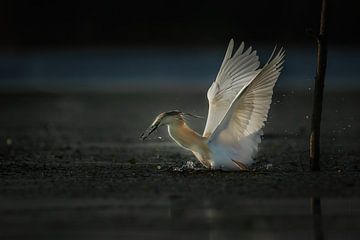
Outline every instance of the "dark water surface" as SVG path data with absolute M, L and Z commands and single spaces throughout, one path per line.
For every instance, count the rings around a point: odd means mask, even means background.
M 191 88 L 195 86 L 209 87 L 218 72 L 226 50 L 226 42 L 222 48 L 217 47 L 211 48 L 200 47 L 194 48 L 141 48 L 111 49 L 56 50 L 17 52 L 0 52 L 0 88 L 40 90 L 57 90 L 62 89 L 71 90 L 97 90 L 101 89 L 112 90 L 123 90 L 128 88 L 141 89 L 172 87 L 179 85 Z M 313 88 L 313 80 L 315 73 L 316 52 L 313 43 L 305 47 L 291 46 L 284 46 L 286 50 L 286 59 L 282 73 L 277 85 L 285 89 L 304 89 Z M 337 90 L 347 90 L 360 89 L 358 78 L 359 58 L 360 49 L 335 46 L 329 46 L 329 52 L 326 85 L 326 89 Z M 274 46 L 251 43 L 260 57 L 261 67 L 266 63 Z
M 188 161 L 193 161 L 197 167 L 201 167 L 191 154 L 181 149 L 169 140 L 164 129 L 158 131 L 151 140 L 144 142 L 137 140 L 140 134 L 159 112 L 176 109 L 206 116 L 207 103 L 204 92 L 183 92 L 179 90 L 171 92 L 74 94 L 48 93 L 0 94 L 0 106 L 2 113 L 0 126 L 0 239 L 280 239 L 358 239 L 360 234 L 360 161 L 359 154 L 360 114 L 356 107 L 360 97 L 358 92 L 326 92 L 325 96 L 322 135 L 322 173 L 312 173 L 308 171 L 308 138 L 310 122 L 311 92 L 276 91 L 268 122 L 264 130 L 265 134 L 255 165 L 249 172 L 228 172 L 200 170 L 173 171 Z M 202 120 L 191 120 L 190 125 L 200 132 L 206 122 Z
M 160 199 L 153 201 L 142 199 L 127 201 L 119 199 L 54 199 L 5 201 L 1 201 L 1 239 L 146 239 L 278 239 L 358 239 L 360 232 L 359 226 L 360 216 L 360 199 L 321 199 L 321 205 L 313 205 L 314 199 L 245 199 L 241 198 L 224 201 L 220 201 L 209 199 L 199 199 L 191 201 L 176 197 L 165 199 Z M 321 210 L 321 214 L 316 214 Z

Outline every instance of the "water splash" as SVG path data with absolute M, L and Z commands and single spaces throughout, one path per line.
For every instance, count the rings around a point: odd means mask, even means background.
M 195 163 L 192 161 L 187 161 L 185 164 L 180 167 L 174 167 L 174 169 L 172 170 L 176 171 L 180 171 L 180 172 L 188 170 L 198 170 L 198 168 L 195 168 Z
M 273 164 L 269 163 L 265 165 L 266 170 L 271 170 L 273 166 Z

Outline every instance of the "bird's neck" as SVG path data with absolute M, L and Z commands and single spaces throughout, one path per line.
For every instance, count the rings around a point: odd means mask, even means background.
M 205 139 L 202 137 L 188 126 L 185 122 L 186 121 L 179 121 L 175 123 L 173 123 L 168 125 L 168 130 L 169 134 L 175 141 L 177 143 L 181 146 L 187 149 L 192 151 L 199 152 L 206 147 Z

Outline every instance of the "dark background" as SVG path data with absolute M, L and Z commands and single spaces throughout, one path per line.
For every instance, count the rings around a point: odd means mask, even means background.
M 215 77 L 230 38 L 234 38 L 237 45 L 242 41 L 256 49 L 262 64 L 266 62 L 275 45 L 285 47 L 287 55 L 284 71 L 277 87 L 289 90 L 307 90 L 313 88 L 316 55 L 315 40 L 307 33 L 306 29 L 312 29 L 317 33 L 319 26 L 321 1 L 308 0 L 298 1 L 275 0 L 271 1 L 86 1 L 9 1 L 0 2 L 0 88 L 3 92 L 10 91 L 110 91 L 133 91 L 164 88 L 199 88 L 206 90 Z M 333 1 L 328 1 L 328 30 L 329 58 L 326 88 L 334 90 L 360 89 L 358 78 L 360 33 L 357 23 L 359 5 L 357 1 Z
M 280 0 L 264 1 L 181 1 L 76 1 L 19 1 L 3 0 L 0 4 L 0 44 L 3 49 L 20 49 L 51 47 L 88 47 L 137 45 L 141 46 L 194 45 L 221 45 L 231 37 L 236 37 L 246 41 L 278 43 L 306 44 L 311 41 L 304 30 L 310 28 L 318 29 L 320 6 L 320 1 L 309 0 L 297 1 Z M 360 34 L 358 24 L 359 1 L 329 1 L 329 44 L 350 45 L 358 45 Z

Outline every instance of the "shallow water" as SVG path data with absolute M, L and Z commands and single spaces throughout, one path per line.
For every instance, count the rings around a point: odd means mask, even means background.
M 360 95 L 356 92 L 328 92 L 325 96 L 322 135 L 322 173 L 309 173 L 307 145 L 309 121 L 307 116 L 311 107 L 311 98 L 309 92 L 276 92 L 267 125 L 264 130 L 265 134 L 254 168 L 248 172 L 228 172 L 186 169 L 179 171 L 173 171 L 190 161 L 195 163 L 194 168 L 201 168 L 192 154 L 181 149 L 169 140 L 165 130 L 159 130 L 150 141 L 140 142 L 137 137 L 150 124 L 157 113 L 175 108 L 205 116 L 207 104 L 203 92 L 177 92 L 170 93 L 32 94 L 4 94 L 0 96 L 0 107 L 2 111 L 0 122 L 0 239 L 194 239 L 254 239 L 258 240 L 299 239 L 358 239 L 360 226 L 360 158 L 358 141 L 360 117 L 356 107 Z M 200 132 L 205 122 L 194 120 L 189 124 Z M 311 196 L 321 196 L 321 204 L 311 205 Z
M 159 199 L 155 201 L 148 201 L 144 199 L 132 200 L 106 199 L 52 199 L 7 201 L 2 198 L 0 211 L 1 215 L 1 231 L 0 236 L 4 239 L 115 239 L 207 239 L 211 240 L 230 239 L 291 239 L 295 240 L 300 239 L 339 239 L 356 240 L 360 234 L 360 199 L 312 199 L 240 199 L 224 200 L 198 199 L 190 201 L 176 196 L 172 196 L 166 199 Z

